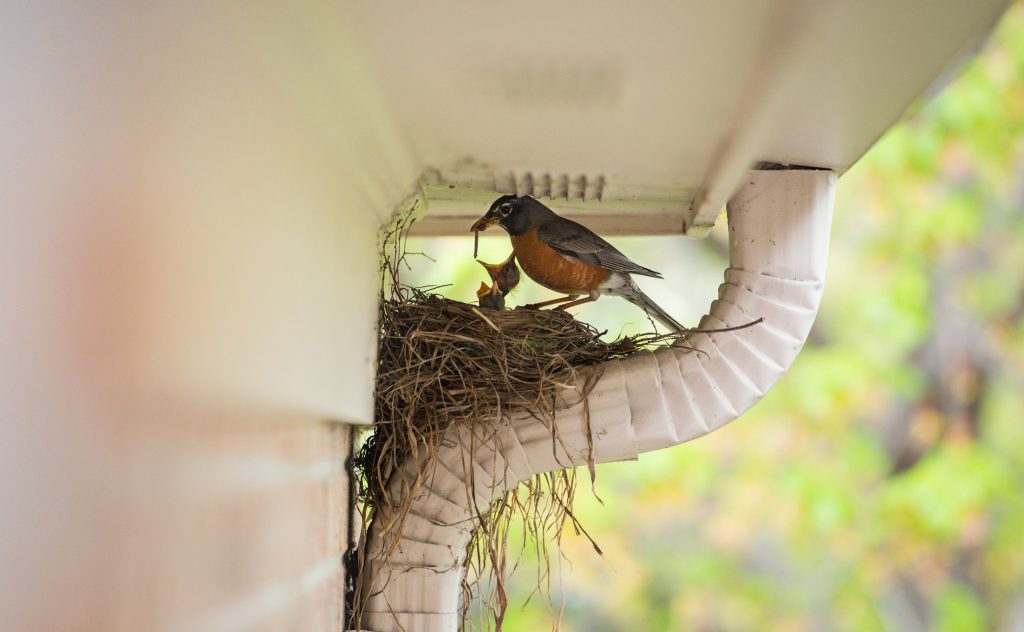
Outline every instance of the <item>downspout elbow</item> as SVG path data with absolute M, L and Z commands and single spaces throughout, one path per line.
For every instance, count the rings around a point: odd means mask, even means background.
M 779 171 L 752 171 L 728 205 L 730 265 L 715 301 L 696 329 L 705 331 L 735 327 L 763 318 L 761 323 L 741 330 L 691 334 L 684 343 L 688 348 L 661 348 L 646 357 L 640 355 L 623 360 L 627 392 L 641 387 L 631 382 L 651 379 L 643 374 L 653 372 L 660 387 L 662 410 L 633 418 L 639 453 L 670 446 L 704 435 L 732 421 L 766 394 L 788 370 L 807 339 L 815 319 L 823 291 L 836 180 L 834 172 L 822 170 L 787 170 Z M 631 364 L 644 368 L 633 371 Z

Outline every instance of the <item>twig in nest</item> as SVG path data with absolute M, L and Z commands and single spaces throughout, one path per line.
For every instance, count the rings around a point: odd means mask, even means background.
M 501 334 L 500 329 L 486 316 L 475 307 L 471 309 L 476 315 L 482 319 L 489 325 L 498 333 Z

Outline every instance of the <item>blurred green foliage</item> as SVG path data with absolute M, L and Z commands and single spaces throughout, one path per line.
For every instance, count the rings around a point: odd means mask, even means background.
M 598 469 L 597 490 L 604 504 L 581 490 L 577 513 L 606 554 L 600 559 L 584 538 L 567 538 L 561 572 L 562 630 L 935 630 L 1024 630 L 1024 291 L 1024 4 L 1009 11 L 984 52 L 940 95 L 894 128 L 840 181 L 825 299 L 811 340 L 787 377 L 741 420 L 699 441 Z M 677 259 L 683 249 L 695 263 L 686 268 L 695 287 L 714 288 L 725 262 L 719 249 L 703 243 L 648 240 L 634 257 L 657 268 L 652 258 Z M 520 607 L 537 583 L 527 559 L 512 581 L 506 631 L 550 629 L 552 614 L 540 598 Z M 620 323 L 637 315 L 605 298 L 579 317 L 609 313 Z M 467 288 L 481 276 L 472 263 L 460 267 Z M 508 242 L 501 241 L 491 258 L 503 258 Z

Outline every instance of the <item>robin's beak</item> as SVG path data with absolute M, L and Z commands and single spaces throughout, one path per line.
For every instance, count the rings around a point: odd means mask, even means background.
M 479 219 L 473 224 L 471 228 L 471 232 L 483 231 L 498 221 L 497 218 L 486 215 Z
M 482 281 L 480 287 L 476 292 L 478 299 L 481 298 L 491 292 L 491 287 Z

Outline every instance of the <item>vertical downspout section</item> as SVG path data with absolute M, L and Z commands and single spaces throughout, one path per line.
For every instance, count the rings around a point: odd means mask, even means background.
M 833 172 L 822 170 L 752 171 L 728 204 L 730 266 L 709 313 L 700 321 L 699 329 L 734 327 L 764 317 L 764 323 L 733 332 L 691 334 L 686 342 L 690 349 L 665 347 L 608 364 L 588 399 L 590 432 L 597 463 L 635 458 L 638 454 L 679 444 L 720 428 L 753 405 L 783 376 L 802 347 L 815 318 L 822 293 L 836 180 Z M 362 578 L 369 595 L 361 624 L 365 630 L 418 632 L 457 631 L 462 567 L 475 516 L 508 489 L 536 473 L 586 464 L 590 445 L 580 393 L 566 394 L 566 406 L 555 419 L 561 442 L 554 446 L 549 429 L 527 413 L 496 423 L 494 428 L 453 431 L 432 460 L 423 463 L 430 474 L 419 488 L 412 488 L 416 463 L 411 462 L 389 483 L 393 494 L 414 494 L 409 514 L 402 521 L 380 514 L 369 534 L 367 565 Z M 394 546 L 388 555 L 380 555 L 385 542 Z

